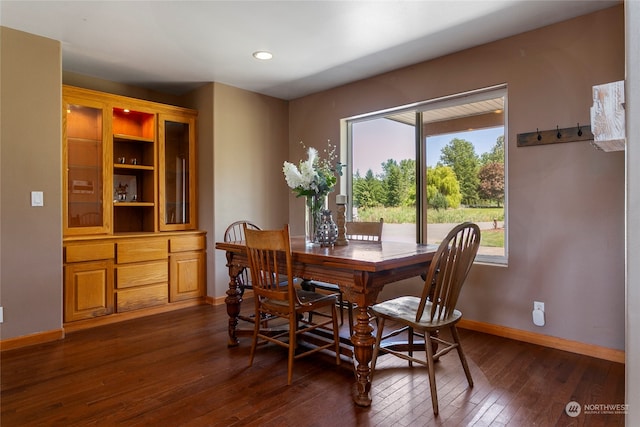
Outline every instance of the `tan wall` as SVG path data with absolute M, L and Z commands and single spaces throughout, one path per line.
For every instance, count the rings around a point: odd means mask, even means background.
M 62 330 L 62 271 L 61 142 L 61 50 L 59 42 L 6 28 L 0 26 L 0 85 L 2 95 L 0 109 L 0 237 L 0 303 L 4 308 L 4 322 L 0 327 L 0 338 L 4 339 L 35 333 Z M 44 207 L 30 207 L 30 191 L 44 191 Z
M 638 118 L 640 114 L 640 2 L 628 0 L 625 4 L 626 52 L 626 92 L 625 96 L 627 149 L 626 157 L 627 183 L 627 250 L 626 257 L 627 261 L 626 352 L 626 401 L 629 405 L 629 410 L 625 421 L 627 426 L 633 426 L 640 425 L 640 407 L 634 402 L 640 402 L 640 347 L 640 265 L 637 261 L 640 255 L 640 167 L 640 122 Z
M 459 303 L 466 318 L 617 349 L 624 349 L 624 153 L 606 153 L 597 151 L 587 142 L 516 148 L 516 135 L 520 133 L 573 126 L 590 122 L 591 86 L 624 78 L 624 18 L 621 6 L 423 63 L 292 101 L 290 108 L 289 157 L 295 160 L 304 156 L 297 141 L 303 140 L 307 145 L 321 144 L 328 138 L 338 141 L 340 119 L 364 113 L 504 83 L 508 83 L 508 225 L 509 267 L 475 265 Z M 535 327 L 530 320 L 533 300 L 546 302 L 547 326 Z M 302 231 L 302 203 L 291 196 L 289 213 L 293 230 Z M 393 288 L 387 288 L 386 297 L 393 295 Z
M 222 240 L 225 229 L 232 222 L 242 219 L 250 220 L 263 228 L 281 228 L 288 220 L 288 191 L 283 179 L 282 168 L 283 163 L 287 158 L 287 141 L 288 103 L 282 100 L 215 83 L 214 88 L 214 157 L 213 161 L 215 205 L 215 240 Z M 224 296 L 229 282 L 224 253 L 215 253 L 215 272 L 208 272 L 214 276 L 215 289 L 209 289 L 209 295 Z

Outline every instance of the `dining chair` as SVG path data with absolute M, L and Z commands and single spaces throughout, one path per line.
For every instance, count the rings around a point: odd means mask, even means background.
M 230 224 L 225 231 L 223 238 L 225 242 L 241 241 L 245 241 L 245 233 L 244 235 L 245 226 L 250 229 L 261 230 L 258 226 L 252 222 L 247 220 L 239 220 Z M 243 297 L 245 289 L 251 289 L 251 277 L 249 269 L 245 268 L 236 278 L 236 284 L 240 292 L 240 296 Z
M 465 222 L 454 227 L 440 244 L 428 269 L 421 296 L 403 296 L 373 305 L 370 310 L 376 317 L 378 327 L 371 365 L 372 377 L 374 374 L 377 358 L 380 352 L 388 353 L 409 361 L 409 367 L 414 362 L 427 366 L 430 386 L 433 411 L 436 417 L 439 413 L 436 387 L 434 362 L 445 354 L 456 348 L 469 385 L 473 388 L 473 382 L 467 362 L 463 352 L 456 324 L 462 317 L 462 313 L 455 308 L 463 285 L 477 253 L 480 241 L 480 230 L 476 224 Z M 408 342 L 406 351 L 390 346 L 383 347 L 381 342 L 406 331 Z M 426 355 L 424 360 L 413 356 L 414 335 L 424 338 Z M 382 337 L 386 319 L 402 327 Z M 439 335 L 439 330 L 448 329 L 451 335 L 451 341 L 447 341 Z
M 225 231 L 223 238 L 225 242 L 244 241 L 245 237 L 244 230 L 246 225 L 247 228 L 257 230 L 261 229 L 253 222 L 246 220 L 239 220 L 230 224 Z M 244 268 L 235 278 L 237 288 L 240 293 L 240 297 L 241 299 L 244 295 L 246 289 L 252 290 L 251 276 L 249 268 Z M 253 313 L 249 315 L 238 313 L 238 319 L 248 322 L 253 323 L 255 319 Z M 266 327 L 268 323 L 267 322 L 272 319 L 272 316 L 263 316 L 262 318 L 263 326 Z
M 372 242 L 379 243 L 382 241 L 382 234 L 384 221 L 381 217 L 378 221 L 373 221 L 369 222 L 361 221 L 356 221 L 346 222 L 346 236 L 347 240 Z
M 337 298 L 335 294 L 323 294 L 302 290 L 295 285 L 292 269 L 292 256 L 288 224 L 281 230 L 252 230 L 245 224 L 245 241 L 249 265 L 251 270 L 255 307 L 255 317 L 276 316 L 288 320 L 288 330 L 279 333 L 272 330 L 261 330 L 261 322 L 254 322 L 254 330 L 249 365 L 252 365 L 258 341 L 274 343 L 288 349 L 288 386 L 292 381 L 293 366 L 294 360 L 320 351 L 333 348 L 335 352 L 336 364 L 340 365 L 339 330 L 336 306 Z M 313 346 L 298 348 L 298 338 L 308 333 L 320 329 L 333 332 L 333 340 L 326 339 L 324 343 Z M 322 309 L 328 309 L 332 312 L 330 318 L 317 323 L 305 319 L 304 314 Z
M 346 229 L 346 238 L 350 241 L 359 241 L 371 243 L 382 243 L 382 233 L 384 222 L 383 217 L 378 221 L 353 221 L 345 223 Z M 348 312 L 349 328 L 350 335 L 353 335 L 353 311 L 355 304 L 344 300 L 343 294 L 340 290 L 338 285 L 325 282 L 314 282 L 316 281 L 305 284 L 310 289 L 319 289 L 331 292 L 338 292 L 338 305 L 340 309 L 341 326 L 344 322 L 343 308 L 346 307 Z

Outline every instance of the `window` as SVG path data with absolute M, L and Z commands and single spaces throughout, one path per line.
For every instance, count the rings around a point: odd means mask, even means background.
M 383 239 L 410 241 L 437 244 L 455 224 L 465 221 L 477 222 L 482 230 L 481 246 L 478 255 L 478 261 L 505 264 L 507 259 L 506 146 L 506 87 L 499 87 L 425 102 L 347 119 L 348 160 L 347 189 L 353 202 L 350 216 L 356 220 L 376 220 L 382 216 L 385 222 Z

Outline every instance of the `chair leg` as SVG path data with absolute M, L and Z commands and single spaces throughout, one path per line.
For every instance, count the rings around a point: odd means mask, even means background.
M 408 353 L 409 357 L 413 357 L 414 334 L 414 331 L 412 327 L 408 327 L 408 338 L 407 336 L 408 342 Z M 408 361 L 409 367 L 413 367 L 413 361 L 409 359 Z
M 335 346 L 336 360 L 336 364 L 340 366 L 340 345 L 339 330 L 337 316 L 337 312 L 336 305 L 333 303 L 332 308 L 333 333 Z
M 347 301 L 349 328 L 350 337 L 353 336 L 354 319 L 353 314 L 353 303 Z
M 288 367 L 287 376 L 288 380 L 287 384 L 291 385 L 292 383 L 293 365 L 295 357 L 295 352 L 297 344 L 297 323 L 298 325 L 297 316 L 298 314 L 294 311 L 289 314 L 289 332 L 288 355 Z
M 433 344 L 430 338 L 428 333 L 426 331 L 425 336 L 425 343 L 426 357 L 428 366 L 428 370 L 432 403 L 433 411 L 435 416 L 437 416 L 439 412 L 436 387 L 435 371 L 433 355 Z
M 377 324 L 377 328 L 378 328 L 374 345 L 371 362 L 370 375 L 372 379 L 373 377 L 376 363 L 379 352 L 385 322 L 385 318 L 375 318 L 378 319 Z
M 340 302 L 338 302 L 340 309 L 340 325 L 343 325 L 344 321 L 343 305 L 344 303 L 343 297 L 343 293 L 341 292 L 339 292 L 338 301 Z
M 252 366 L 257 345 L 258 335 L 260 326 L 260 322 L 255 320 L 254 325 L 254 330 L 252 344 L 250 352 L 250 355 L 249 366 Z M 260 312 L 258 308 L 256 308 L 256 318 L 259 318 L 260 314 Z
M 473 387 L 473 382 L 466 358 L 463 351 L 460 341 L 457 329 L 455 325 L 452 325 L 451 329 L 451 333 L 455 343 L 457 344 L 457 348 L 458 354 L 460 358 L 461 363 L 470 387 Z

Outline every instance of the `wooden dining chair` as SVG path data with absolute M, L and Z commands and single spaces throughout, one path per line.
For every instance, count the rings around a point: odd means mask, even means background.
M 382 243 L 382 233 L 384 221 L 381 217 L 379 221 L 363 222 L 358 221 L 346 222 L 346 239 L 352 241 L 359 241 L 371 243 Z M 353 327 L 354 323 L 353 316 L 354 304 L 348 301 L 344 301 L 343 293 L 340 290 L 338 285 L 325 282 L 307 282 L 308 289 L 319 289 L 331 292 L 338 292 L 338 305 L 341 309 L 340 311 L 341 325 L 344 323 L 343 308 L 347 308 L 348 313 L 349 329 L 350 335 L 353 335 Z
M 247 229 L 260 230 L 260 228 L 253 222 L 246 220 L 239 220 L 230 224 L 225 231 L 223 239 L 226 242 L 245 241 L 244 229 L 246 224 Z M 244 268 L 235 278 L 237 288 L 240 293 L 240 299 L 244 296 L 246 289 L 252 290 L 251 276 L 249 268 Z M 238 319 L 248 322 L 253 323 L 255 319 L 253 313 L 249 315 L 241 313 L 238 314 Z M 262 321 L 265 328 L 268 324 L 268 320 L 271 320 L 272 316 L 263 316 Z
M 346 222 L 346 236 L 347 240 L 372 242 L 379 243 L 382 241 L 382 231 L 384 222 L 382 217 L 379 221 L 364 222 L 356 221 Z
M 257 319 L 266 316 L 277 316 L 288 320 L 288 330 L 275 334 L 272 330 L 262 331 L 260 322 L 254 322 L 254 330 L 249 365 L 253 363 L 256 348 L 259 341 L 275 343 L 288 349 L 288 384 L 291 385 L 294 360 L 332 347 L 335 352 L 336 364 L 340 365 L 339 330 L 336 306 L 337 298 L 335 294 L 327 295 L 300 289 L 295 285 L 292 269 L 292 257 L 288 224 L 281 230 L 252 230 L 245 224 L 245 239 L 249 264 L 251 271 L 255 305 L 255 315 Z M 298 348 L 298 338 L 320 328 L 332 332 L 333 340 L 327 340 L 318 345 L 309 345 L 307 349 Z M 317 323 L 304 319 L 304 314 L 322 309 L 328 309 L 332 312 L 330 318 Z
M 455 308 L 462 286 L 473 263 L 480 243 L 480 231 L 478 225 L 466 222 L 454 227 L 440 244 L 428 270 L 421 297 L 403 296 L 371 306 L 371 312 L 376 316 L 378 329 L 371 364 L 371 371 L 373 376 L 379 352 L 388 353 L 409 361 L 411 367 L 413 362 L 427 366 L 430 385 L 433 412 L 437 416 L 439 412 L 436 387 L 434 363 L 443 355 L 456 348 L 469 385 L 473 388 L 473 382 L 455 324 L 462 318 L 462 313 Z M 407 352 L 382 346 L 383 341 L 404 332 L 407 332 L 408 344 Z M 425 361 L 413 356 L 415 334 L 425 340 Z M 402 326 L 383 337 L 383 332 L 386 319 Z M 451 342 L 442 339 L 438 332 L 444 329 L 449 329 L 452 338 Z M 438 349 L 439 344 L 444 347 Z M 437 350 L 434 355 L 434 346 Z
M 230 224 L 225 231 L 223 238 L 225 242 L 242 241 L 246 240 L 244 232 L 245 226 L 250 229 L 259 230 L 261 229 L 252 222 L 247 220 L 239 220 Z M 242 297 L 246 289 L 251 289 L 251 277 L 249 269 L 245 268 L 236 278 L 236 284 L 240 292 L 240 296 Z

